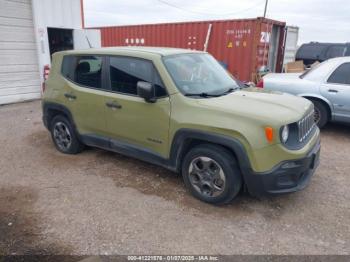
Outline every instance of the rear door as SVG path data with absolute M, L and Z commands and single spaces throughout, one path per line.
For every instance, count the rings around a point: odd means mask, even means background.
M 105 104 L 105 100 L 109 93 L 107 92 L 104 78 L 105 64 L 106 59 L 102 56 L 88 55 L 71 55 L 63 57 L 62 74 L 65 78 L 66 84 L 66 88 L 63 94 L 67 105 L 71 112 L 79 133 L 82 134 L 104 136 L 106 132 L 106 124 L 105 115 L 106 109 Z
M 144 150 L 166 157 L 168 152 L 168 139 L 170 115 L 170 99 L 156 69 L 151 61 L 132 57 L 114 56 L 109 57 L 109 68 L 108 66 L 111 92 L 106 102 L 107 106 L 106 116 L 108 133 L 111 138 L 111 147 L 116 142 L 124 142 Z M 148 103 L 142 98 L 137 95 L 137 90 L 136 86 L 138 81 L 143 81 L 152 83 L 156 88 L 157 101 L 154 103 Z
M 340 65 L 332 72 L 328 78 L 325 83 L 323 83 L 321 87 L 321 91 L 322 95 L 326 97 L 333 105 L 334 109 L 335 120 L 342 121 L 350 121 L 350 62 L 347 62 Z

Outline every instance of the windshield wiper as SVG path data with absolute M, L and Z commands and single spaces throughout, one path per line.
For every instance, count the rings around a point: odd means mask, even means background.
M 185 96 L 191 96 L 208 97 L 218 97 L 231 93 L 236 90 L 241 89 L 238 87 L 233 87 L 235 88 L 230 88 L 222 93 L 216 94 L 208 93 L 204 92 L 200 93 L 186 93 Z
M 227 94 L 231 93 L 236 90 L 240 88 L 229 88 L 229 89 L 222 93 L 221 95 Z
M 239 87 L 234 87 L 236 88 L 230 88 L 222 93 L 221 93 L 216 96 L 221 96 L 226 95 L 233 92 L 234 91 L 240 89 Z
M 203 92 L 201 93 L 187 93 L 183 95 L 188 96 L 192 96 L 207 97 L 217 97 L 222 95 L 220 94 L 221 95 L 215 94 L 211 94 Z

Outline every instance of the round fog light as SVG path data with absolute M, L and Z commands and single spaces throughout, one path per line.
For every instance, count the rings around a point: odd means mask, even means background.
M 289 129 L 288 125 L 284 125 L 286 126 L 283 126 L 282 130 L 281 137 L 283 143 L 286 143 L 289 137 Z

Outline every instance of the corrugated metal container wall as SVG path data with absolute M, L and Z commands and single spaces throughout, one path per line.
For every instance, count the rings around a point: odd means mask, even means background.
M 243 81 L 256 81 L 256 73 L 262 66 L 266 66 L 272 71 L 280 72 L 282 68 L 284 47 L 283 49 L 285 23 L 263 18 L 255 19 L 227 20 L 175 23 L 155 24 L 126 26 L 104 27 L 100 28 L 101 32 L 102 46 L 156 46 L 186 48 L 190 49 L 203 50 L 208 36 L 207 51 L 213 55 L 216 59 L 225 64 L 230 72 Z

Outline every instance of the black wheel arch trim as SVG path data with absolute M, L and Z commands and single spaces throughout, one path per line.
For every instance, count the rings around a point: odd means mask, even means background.
M 179 129 L 174 136 L 171 147 L 169 159 L 171 166 L 175 167 L 178 172 L 181 168 L 181 160 L 185 152 L 186 148 L 186 143 L 193 141 L 197 141 L 219 145 L 223 146 L 231 150 L 234 154 L 237 159 L 240 168 L 243 174 L 251 170 L 250 160 L 249 159 L 246 150 L 243 145 L 238 139 L 224 135 L 213 133 L 192 129 Z
M 50 110 L 61 112 L 68 117 L 68 119 L 72 125 L 75 130 L 76 130 L 76 126 L 72 115 L 69 109 L 63 105 L 57 103 L 51 102 L 43 102 L 42 106 L 43 112 L 43 122 L 46 128 L 49 129 L 50 122 L 52 119 L 51 120 Z

